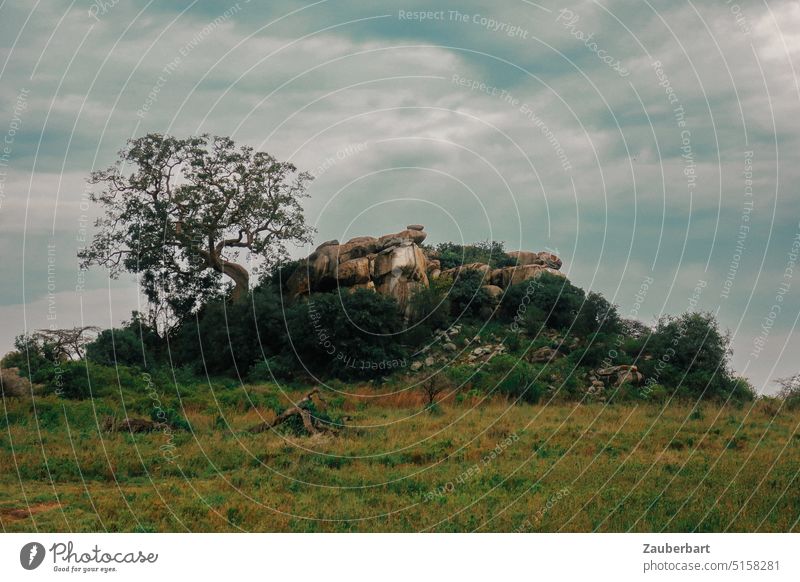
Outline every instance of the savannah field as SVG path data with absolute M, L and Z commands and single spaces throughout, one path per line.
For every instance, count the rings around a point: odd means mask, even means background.
M 4 532 L 111 532 L 252 531 L 279 532 L 449 532 L 480 531 L 583 532 L 668 531 L 800 532 L 800 433 L 800 411 L 782 409 L 779 401 L 759 400 L 741 406 L 647 402 L 518 404 L 466 394 L 445 396 L 432 413 L 425 409 L 422 394 L 350 385 L 350 394 L 327 399 L 326 414 L 348 419 L 338 433 L 299 437 L 288 428 L 251 435 L 246 429 L 274 416 L 271 400 L 283 397 L 275 386 L 217 386 L 175 396 L 173 404 L 182 408 L 191 429 L 135 434 L 98 430 L 105 414 L 141 414 L 152 402 L 113 398 L 73 401 L 51 396 L 4 398 L 0 422 L 0 521 Z M 288 396 L 300 399 L 302 389 Z

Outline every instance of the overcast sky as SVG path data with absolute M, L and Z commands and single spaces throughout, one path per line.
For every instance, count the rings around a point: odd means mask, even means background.
M 431 242 L 500 239 L 511 249 L 555 250 L 574 284 L 601 292 L 628 314 L 648 322 L 692 308 L 713 311 L 733 337 L 734 365 L 763 391 L 773 390 L 773 379 L 799 370 L 800 266 L 792 268 L 793 251 L 799 250 L 800 95 L 795 68 L 800 52 L 800 5 L 797 1 L 615 2 L 504 1 L 501 8 L 486 2 L 245 2 L 38 1 L 0 0 L 0 229 L 3 275 L 0 279 L 0 353 L 22 330 L 87 323 L 108 326 L 127 318 L 139 300 L 132 278 L 110 281 L 102 270 L 93 270 L 81 281 L 75 256 L 97 211 L 83 202 L 88 172 L 111 164 L 126 139 L 154 131 L 182 136 L 206 131 L 256 146 L 316 174 L 306 206 L 307 220 L 318 228 L 317 241 L 393 232 L 410 223 L 424 223 Z

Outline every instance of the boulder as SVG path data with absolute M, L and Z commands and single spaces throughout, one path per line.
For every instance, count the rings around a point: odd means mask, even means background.
M 412 225 L 407 225 L 406 228 L 407 230 L 422 231 L 424 230 L 424 226 L 419 224 L 410 224 Z
M 366 257 L 362 257 L 343 262 L 337 265 L 336 270 L 336 280 L 340 286 L 347 286 L 362 285 L 371 282 L 370 265 L 370 260 Z
M 381 249 L 385 249 L 399 244 L 406 241 L 410 241 L 416 244 L 420 244 L 427 238 L 427 234 L 423 231 L 407 229 L 398 233 L 381 236 L 378 240 Z
M 499 299 L 503 294 L 503 290 L 501 287 L 494 285 L 485 285 L 481 287 L 491 298 L 495 299 Z
M 337 258 L 339 263 L 343 263 L 377 253 L 380 249 L 381 245 L 377 239 L 373 237 L 358 237 L 338 246 L 338 254 Z
M 485 276 L 489 275 L 490 269 L 489 265 L 482 263 L 477 262 L 473 263 L 470 263 L 442 271 L 441 275 L 450 277 L 454 279 L 463 271 L 476 271 L 481 273 Z
M 620 386 L 625 383 L 630 383 L 636 385 L 641 384 L 644 380 L 644 376 L 640 373 L 635 365 L 620 365 L 596 370 L 595 374 L 603 378 L 607 382 L 616 386 Z
M 546 251 L 538 253 L 539 259 L 546 265 L 552 269 L 559 270 L 562 265 L 562 260 L 556 255 Z
M 544 261 L 539 258 L 539 253 L 528 251 L 512 251 L 505 253 L 510 257 L 515 260 L 517 265 L 540 265 L 545 266 Z
M 286 287 L 291 298 L 300 295 L 305 295 L 310 293 L 310 281 L 308 265 L 302 262 L 286 282 Z
M 492 284 L 505 288 L 531 280 L 539 277 L 542 273 L 547 272 L 562 277 L 566 276 L 562 273 L 554 269 L 540 265 L 518 265 L 495 270 L 492 272 L 490 277 Z
M 425 270 L 425 257 L 421 250 L 416 244 L 407 241 L 399 246 L 393 247 L 380 252 L 375 258 L 373 272 L 376 288 L 379 293 L 395 298 L 403 311 L 409 316 L 410 299 L 417 290 L 428 286 L 429 282 Z
M 19 375 L 19 368 L 15 367 L 8 368 L 0 369 L 0 391 L 4 397 L 19 397 L 31 394 L 31 382 L 26 378 Z

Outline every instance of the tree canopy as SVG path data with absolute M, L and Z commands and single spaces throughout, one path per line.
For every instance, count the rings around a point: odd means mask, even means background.
M 242 253 L 259 259 L 262 265 L 270 267 L 287 256 L 287 244 L 308 242 L 313 231 L 305 223 L 300 200 L 305 196 L 310 174 L 298 171 L 292 163 L 279 161 L 268 153 L 256 151 L 248 146 L 237 146 L 231 138 L 203 135 L 180 139 L 153 133 L 129 141 L 113 167 L 91 173 L 90 183 L 103 185 L 102 191 L 91 195 L 92 200 L 102 205 L 106 213 L 95 223 L 99 230 L 92 243 L 79 254 L 84 267 L 95 264 L 107 267 L 113 277 L 125 271 L 141 274 L 142 287 L 152 303 L 166 302 L 177 314 L 185 314 L 222 291 L 225 276 L 233 283 L 232 298 L 238 300 L 245 296 L 249 287 L 250 271 L 243 263 Z

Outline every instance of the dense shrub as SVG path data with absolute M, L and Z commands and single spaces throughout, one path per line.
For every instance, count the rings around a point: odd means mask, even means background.
M 136 390 L 146 390 L 146 384 L 142 381 L 139 373 L 124 366 L 111 367 L 86 361 L 71 361 L 54 365 L 41 371 L 38 375 L 39 381 L 45 385 L 46 393 L 53 393 L 66 398 L 75 399 L 83 399 L 93 397 L 100 397 L 115 393 L 121 388 Z
M 401 343 L 403 318 L 394 299 L 366 290 L 358 290 L 353 293 L 314 294 L 306 301 L 299 301 L 286 310 L 286 320 L 289 336 L 285 355 L 294 359 L 297 370 L 305 368 L 315 374 L 324 374 L 347 378 L 365 378 L 385 375 L 405 366 L 405 351 Z
M 729 337 L 721 332 L 715 318 L 710 313 L 687 313 L 677 317 L 667 316 L 660 319 L 651 335 L 647 338 L 642 349 L 644 354 L 650 356 L 637 362 L 644 375 L 665 385 L 678 388 L 677 396 L 716 398 L 752 399 L 751 388 L 734 378 L 729 367 L 730 347 Z
M 453 281 L 447 295 L 450 305 L 451 316 L 455 319 L 463 317 L 486 319 L 491 315 L 495 301 L 482 287 L 485 283 L 483 274 L 474 270 L 462 270 Z
M 58 360 L 54 345 L 28 335 L 22 334 L 16 337 L 14 341 L 14 350 L 5 355 L 0 363 L 1 368 L 19 368 L 20 376 L 31 378 L 34 383 L 40 383 L 39 376 L 47 371 Z
M 129 366 L 151 367 L 160 362 L 164 345 L 164 341 L 156 329 L 143 320 L 138 313 L 134 311 L 131 321 L 125 322 L 121 328 L 103 330 L 94 341 L 86 345 L 86 358 L 96 363 L 108 366 L 122 365 Z
M 420 289 L 413 294 L 410 300 L 410 311 L 412 315 L 409 328 L 403 338 L 404 342 L 414 346 L 422 344 L 430 339 L 431 335 L 435 330 L 449 327 L 452 321 L 450 313 L 451 307 L 449 295 L 450 281 L 446 278 L 440 278 L 430 282 L 430 287 Z
M 274 286 L 260 286 L 243 301 L 233 303 L 220 299 L 208 303 L 194 316 L 185 320 L 170 342 L 174 360 L 184 363 L 192 362 L 196 370 L 210 375 L 227 374 L 244 377 L 255 363 L 280 352 L 284 344 L 285 332 L 282 311 L 281 298 Z
M 560 330 L 568 328 L 576 321 L 584 300 L 584 292 L 566 279 L 550 273 L 542 273 L 539 277 L 510 287 L 506 290 L 501 303 L 501 313 L 506 320 L 524 320 L 528 311 L 534 309 L 538 318 L 544 317 L 544 324 L 549 328 Z M 596 315 L 591 309 L 586 311 L 583 321 L 590 322 Z M 535 327 L 539 319 L 535 319 L 527 325 L 531 328 Z
M 501 241 L 485 241 L 467 245 L 460 245 L 450 242 L 441 243 L 435 247 L 436 256 L 440 261 L 442 270 L 453 268 L 466 264 L 478 262 L 488 264 L 493 268 L 497 268 L 514 265 L 516 261 L 508 256 Z

